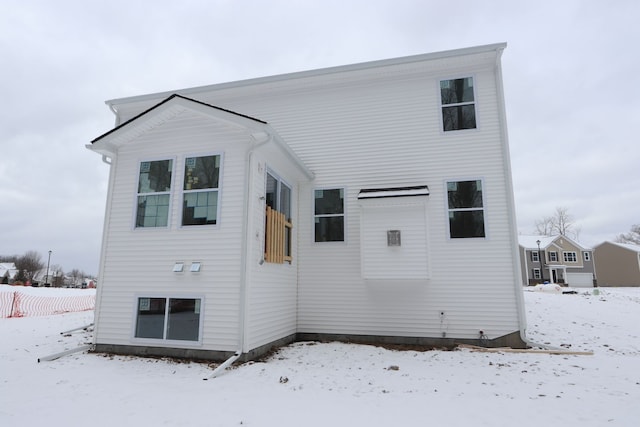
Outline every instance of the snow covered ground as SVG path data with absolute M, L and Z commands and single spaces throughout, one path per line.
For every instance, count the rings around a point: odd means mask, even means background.
M 297 343 L 281 350 L 265 362 L 250 363 L 231 369 L 219 378 L 203 381 L 212 371 L 212 365 L 164 360 L 77 353 L 53 361 L 37 363 L 38 358 L 91 342 L 91 332 L 82 331 L 62 336 L 61 332 L 93 322 L 93 311 L 50 316 L 0 319 L 0 426 L 274 426 L 582 426 L 640 426 L 640 289 L 604 289 L 595 295 L 585 289 L 574 295 L 525 292 L 530 340 L 578 351 L 594 351 L 592 356 L 473 352 L 469 350 L 443 351 L 394 351 L 372 346 L 331 343 Z

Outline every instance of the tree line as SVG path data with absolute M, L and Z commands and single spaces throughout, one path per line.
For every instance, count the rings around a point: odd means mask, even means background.
M 569 237 L 578 241 L 581 229 L 576 223 L 574 218 L 566 207 L 557 207 L 551 215 L 543 217 L 535 221 L 535 233 L 544 236 L 550 236 L 561 235 Z M 640 245 L 640 224 L 635 224 L 631 226 L 629 233 L 620 233 L 613 239 L 615 242 Z
M 17 273 L 13 279 L 13 283 L 19 282 L 24 284 L 28 282 L 33 283 L 39 279 L 46 280 L 52 287 L 61 287 L 65 285 L 65 277 L 69 278 L 73 284 L 79 284 L 85 277 L 89 277 L 84 271 L 77 269 L 73 269 L 66 273 L 60 265 L 56 264 L 49 266 L 50 273 L 46 272 L 44 278 L 37 277 L 39 273 L 46 269 L 47 266 L 43 259 L 42 255 L 36 251 L 30 250 L 21 255 L 0 255 L 0 263 L 12 263 L 16 265 Z M 5 276 L 1 278 L 3 283 L 9 283 L 9 278 Z

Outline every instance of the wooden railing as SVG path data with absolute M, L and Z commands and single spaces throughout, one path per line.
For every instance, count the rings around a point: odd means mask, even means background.
M 286 220 L 285 215 L 267 206 L 266 211 L 265 246 L 265 256 L 264 258 L 266 262 L 283 264 L 281 263 L 292 261 L 291 252 L 291 235 L 292 223 Z

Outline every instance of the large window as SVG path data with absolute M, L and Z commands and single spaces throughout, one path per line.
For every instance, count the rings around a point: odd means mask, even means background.
M 572 251 L 565 251 L 564 253 L 563 251 L 563 256 L 564 262 L 577 262 L 577 256 L 576 252 Z
M 314 213 L 315 235 L 315 242 L 321 242 L 344 241 L 344 227 L 345 223 L 344 204 L 344 189 L 319 189 L 314 191 Z
M 478 180 L 471 181 L 459 181 L 447 182 L 449 226 L 450 234 L 450 238 L 470 238 L 485 237 L 484 209 L 483 204 L 482 181 Z
M 442 112 L 443 128 L 444 131 L 450 131 L 476 128 L 475 99 L 473 85 L 473 78 L 469 77 L 441 81 L 440 85 Z
M 185 298 L 162 298 L 142 297 L 137 299 L 137 309 L 135 338 L 145 338 L 167 340 L 200 341 L 200 321 L 201 299 Z
M 189 157 L 185 159 L 183 194 L 183 207 L 182 226 L 197 225 L 216 224 L 218 213 L 219 180 L 220 174 L 220 155 L 210 155 L 212 156 L 194 157 Z
M 140 163 L 137 197 L 136 227 L 167 227 L 168 221 L 173 162 L 172 158 L 167 160 L 145 161 Z

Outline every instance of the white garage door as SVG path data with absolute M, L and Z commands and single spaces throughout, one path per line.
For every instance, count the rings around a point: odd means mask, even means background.
M 566 273 L 566 281 L 570 287 L 593 287 L 593 277 L 591 273 Z

